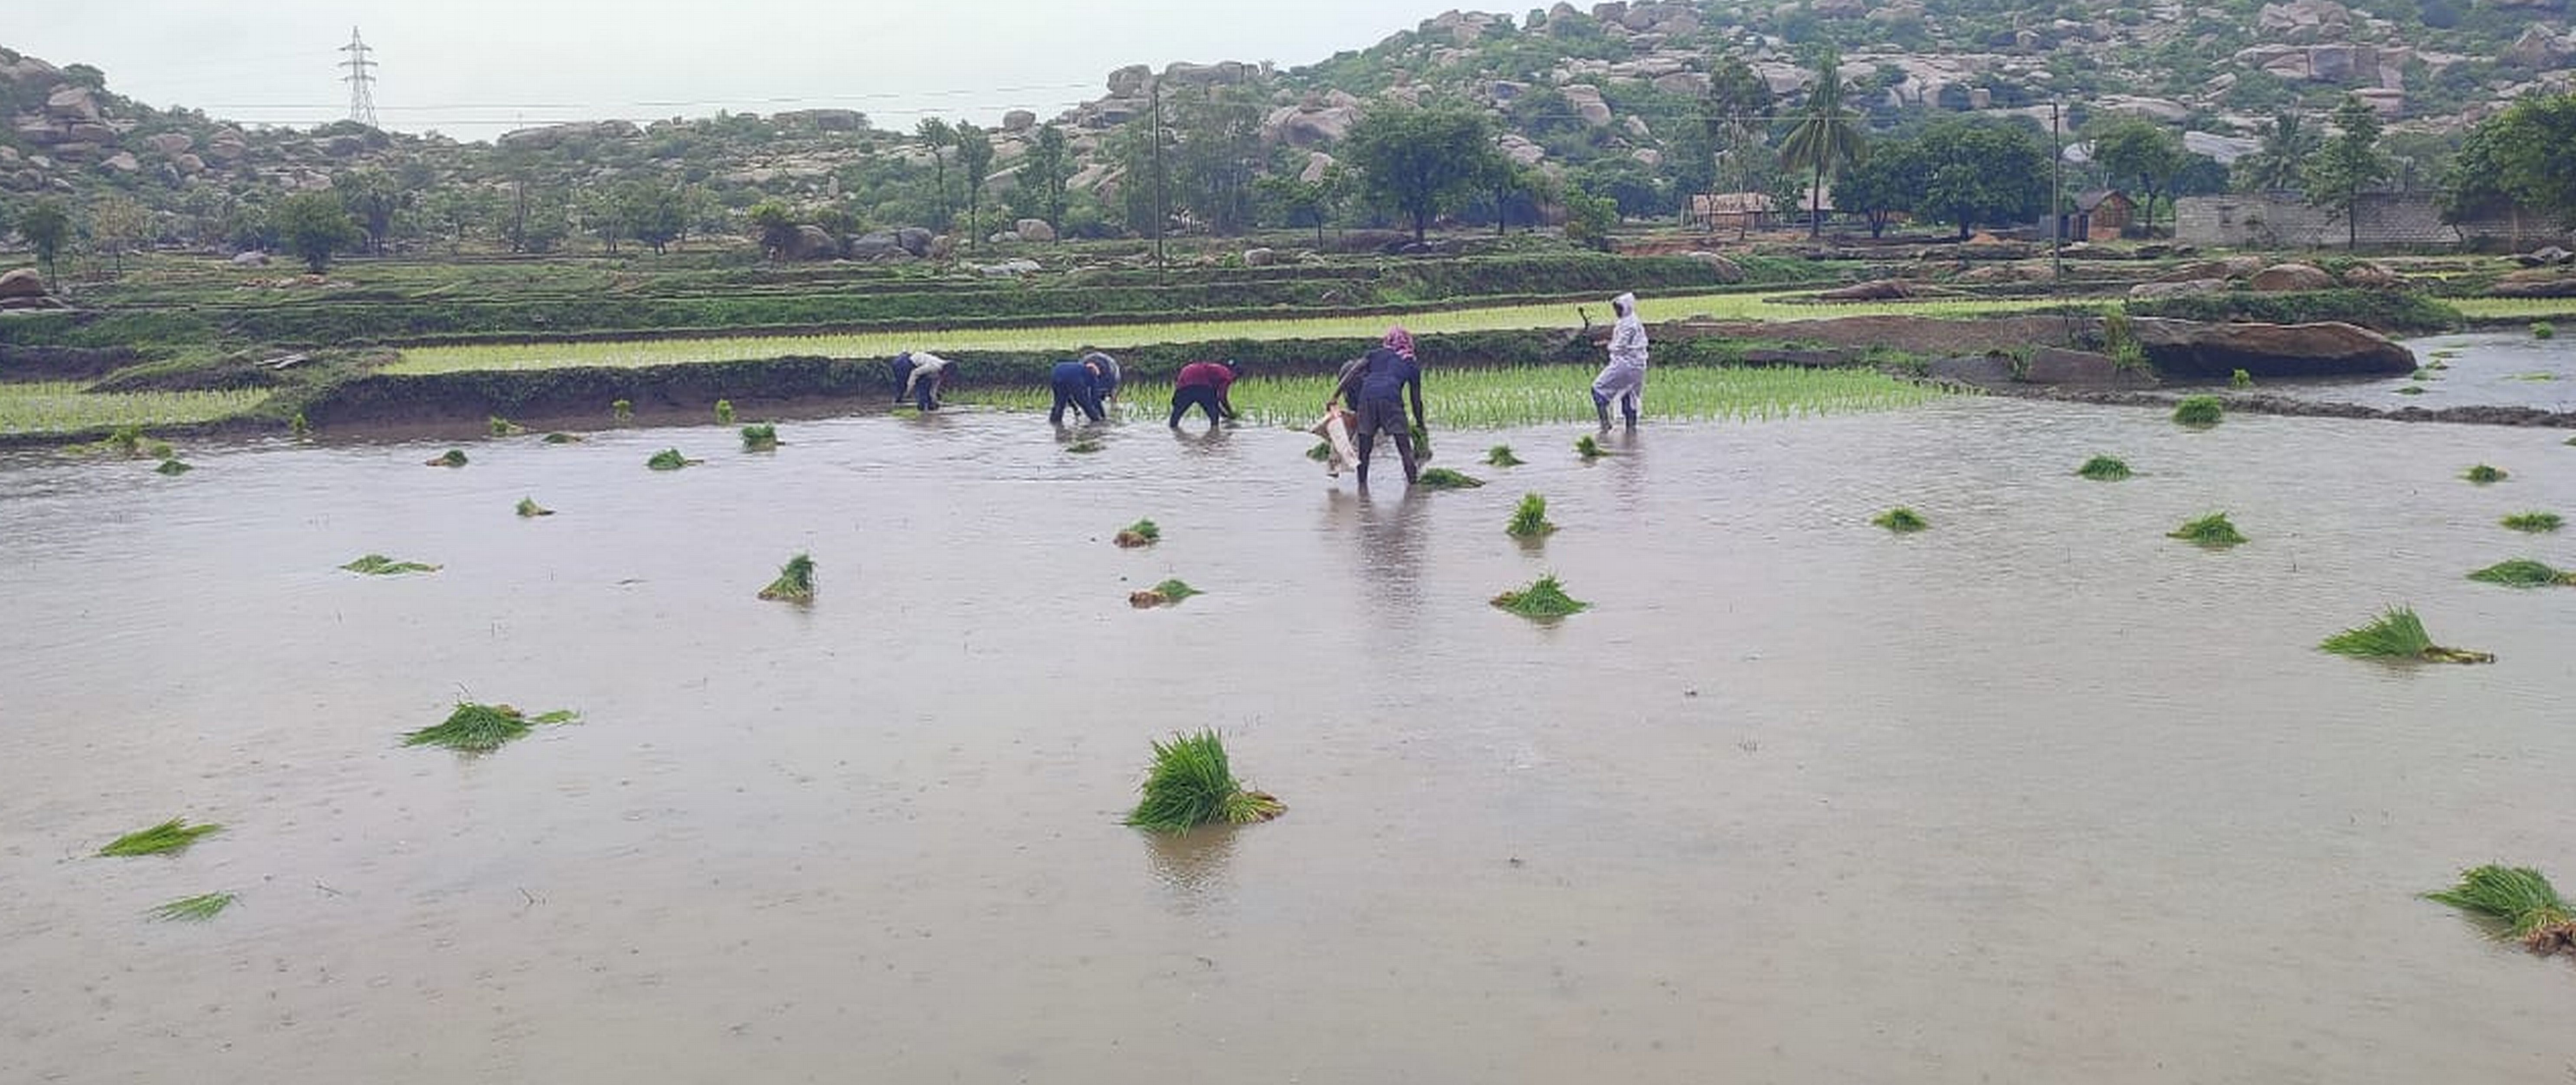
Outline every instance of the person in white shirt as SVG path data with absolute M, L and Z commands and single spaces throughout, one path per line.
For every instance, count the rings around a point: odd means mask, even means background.
M 927 413 L 935 410 L 941 405 L 937 394 L 942 391 L 953 363 L 927 351 L 904 351 L 892 360 L 892 371 L 898 390 L 893 401 L 899 404 L 911 398 L 920 412 Z
M 1591 390 L 1602 432 L 1611 429 L 1610 408 L 1614 401 L 1619 405 L 1627 428 L 1635 429 L 1640 413 L 1648 359 L 1648 341 L 1645 327 L 1636 312 L 1637 300 L 1633 293 L 1623 293 L 1611 302 L 1617 318 L 1608 346 L 1608 363 L 1593 382 Z

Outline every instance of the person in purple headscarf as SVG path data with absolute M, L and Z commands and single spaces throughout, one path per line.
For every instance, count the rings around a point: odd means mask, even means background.
M 1413 356 L 1413 336 L 1399 326 L 1388 331 L 1379 348 L 1371 351 L 1354 367 L 1345 367 L 1344 376 L 1324 405 L 1329 410 L 1337 400 L 1355 404 L 1360 422 L 1353 437 L 1358 453 L 1357 480 L 1364 489 L 1377 436 L 1382 432 L 1393 438 L 1409 485 L 1418 479 L 1419 469 L 1412 433 L 1415 426 L 1427 430 L 1427 417 L 1423 402 L 1420 369 Z M 1406 425 L 1405 403 L 1408 392 L 1412 411 L 1413 428 Z

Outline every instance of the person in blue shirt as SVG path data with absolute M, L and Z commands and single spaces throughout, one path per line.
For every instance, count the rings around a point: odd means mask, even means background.
M 1078 361 L 1065 361 L 1054 366 L 1050 375 L 1053 400 L 1049 416 L 1051 424 L 1062 426 L 1065 409 L 1069 405 L 1078 407 L 1088 420 L 1096 423 L 1105 419 L 1101 400 L 1104 377 L 1097 363 Z
M 939 396 L 955 364 L 927 351 L 906 351 L 900 353 L 892 360 L 891 369 L 896 390 L 894 402 L 899 405 L 908 398 L 914 399 L 918 410 L 924 413 L 933 412 L 940 404 Z
M 1325 405 L 1329 410 L 1336 400 L 1355 404 L 1360 423 L 1353 435 L 1359 457 L 1356 476 L 1359 485 L 1365 489 L 1376 437 L 1382 432 L 1391 437 L 1397 449 L 1408 485 L 1418 480 L 1419 468 L 1411 428 L 1427 429 L 1419 367 L 1414 358 L 1412 336 L 1400 327 L 1390 330 L 1380 347 L 1369 352 L 1360 365 L 1348 371 Z M 1406 425 L 1405 402 L 1409 392 L 1414 427 Z

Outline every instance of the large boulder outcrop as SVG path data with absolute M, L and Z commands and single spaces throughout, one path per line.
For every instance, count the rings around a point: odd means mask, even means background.
M 2331 289 L 2335 284 L 2333 277 L 2325 271 L 2311 265 L 2295 263 L 2284 263 L 2265 268 L 2253 276 L 2250 285 L 2253 290 L 2260 292 L 2293 292 Z
M 0 274 L 0 298 L 36 297 L 44 296 L 47 292 L 43 281 L 35 268 L 19 268 Z
M 836 258 L 840 253 L 840 246 L 837 239 L 827 231 L 815 225 L 803 225 L 798 228 L 781 253 L 784 258 L 794 260 L 826 260 Z
M 2510 273 L 2498 281 L 2489 291 L 2492 296 L 2510 298 L 2553 298 L 2576 297 L 2576 275 L 2545 269 L 2532 269 Z
M 1022 218 L 1015 223 L 1014 230 L 1020 240 L 1039 243 L 1052 242 L 1057 239 L 1057 234 L 1052 225 L 1042 219 L 1034 218 Z
M 2402 375 L 2413 372 L 2418 362 L 2410 350 L 2380 334 L 2349 324 L 2330 322 L 2288 325 L 2255 323 L 2207 323 L 2137 316 L 2130 321 L 2132 333 L 2159 373 L 2182 378 L 2224 379 L 2240 368 L 2255 377 L 2296 377 Z
M 633 139 L 642 136 L 642 130 L 631 122 L 620 120 L 562 123 L 515 130 L 503 134 L 494 142 L 504 148 L 539 150 L 551 149 L 570 139 L 590 138 L 605 139 Z
M 45 116 L 55 121 L 66 123 L 98 122 L 102 116 L 94 93 L 86 87 L 68 86 L 56 90 L 46 98 L 44 109 Z
M 1597 87 L 1585 84 L 1573 84 L 1560 88 L 1560 92 L 1575 112 L 1589 125 L 1596 128 L 1609 126 L 1613 118 L 1612 111 Z

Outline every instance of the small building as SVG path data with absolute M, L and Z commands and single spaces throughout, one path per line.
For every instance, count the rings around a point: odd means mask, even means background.
M 1774 208 L 1772 198 L 1767 194 L 1755 192 L 1710 193 L 1691 196 L 1689 212 L 1689 224 L 1709 231 L 1726 230 L 1744 231 L 1764 228 L 1773 221 Z
M 2097 242 L 2118 240 L 2136 222 L 2137 204 L 2119 189 L 2100 189 L 2079 194 L 2076 198 L 2074 212 L 2069 216 L 2062 235 L 2069 238 Z
M 2175 240 L 2187 244 L 2241 248 L 2341 248 L 2353 243 L 2376 249 L 2519 251 L 2545 244 L 2568 244 L 2568 234 L 2543 216 L 2509 208 L 2465 221 L 2447 222 L 2433 194 L 2425 192 L 2362 193 L 2349 222 L 2342 215 L 2313 204 L 2297 193 L 2245 193 L 2177 198 Z

